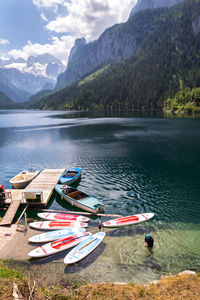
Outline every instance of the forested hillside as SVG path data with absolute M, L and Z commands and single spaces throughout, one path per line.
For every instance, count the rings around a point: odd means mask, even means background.
M 155 24 L 141 44 L 135 55 L 119 64 L 110 67 L 102 72 L 92 80 L 82 80 L 82 85 L 77 82 L 68 87 L 53 93 L 39 97 L 29 104 L 29 108 L 54 109 L 111 109 L 154 108 L 162 108 L 165 99 L 174 97 L 178 91 L 187 87 L 192 88 L 200 87 L 200 0 L 188 0 L 183 4 L 169 9 L 165 8 L 159 9 L 142 11 L 131 17 L 138 20 L 145 19 L 147 23 Z
M 18 104 L 13 102 L 9 97 L 2 92 L 0 92 L 0 109 L 7 109 L 14 108 L 18 108 Z

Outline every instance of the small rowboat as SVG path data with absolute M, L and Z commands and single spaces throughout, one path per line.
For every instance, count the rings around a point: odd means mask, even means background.
M 55 190 L 59 193 L 62 199 L 64 199 L 72 205 L 84 210 L 94 213 L 96 213 L 100 212 L 104 210 L 103 205 L 103 204 L 94 197 L 89 195 L 74 188 L 64 185 L 56 184 L 55 186 Z
M 78 179 L 81 175 L 81 168 L 72 168 L 67 170 L 61 175 L 60 179 L 60 183 L 63 184 L 69 184 L 67 185 L 71 184 L 77 180 L 78 180 Z
M 105 227 L 119 227 L 124 226 L 131 225 L 143 222 L 152 219 L 154 215 L 154 213 L 143 213 L 141 214 L 129 216 L 124 217 L 111 220 L 108 221 L 103 223 L 102 225 Z
M 84 240 L 84 241 L 79 244 L 68 253 L 64 259 L 64 263 L 67 264 L 72 264 L 77 262 L 81 260 L 87 256 L 101 243 L 105 236 L 105 233 L 103 232 L 99 232 L 95 234 L 90 236 Z
M 42 234 L 38 234 L 33 236 L 28 239 L 31 243 L 45 243 L 56 240 L 61 239 L 65 237 L 70 236 L 74 234 L 77 234 L 82 233 L 86 231 L 85 228 L 76 228 L 68 227 L 68 228 L 57 230 L 52 231 L 43 233 Z
M 29 252 L 28 255 L 32 257 L 38 258 L 47 256 L 63 251 L 75 246 L 85 240 L 91 233 L 87 232 L 82 232 L 84 233 L 74 234 L 72 235 L 59 240 L 54 241 L 39 247 Z
M 18 174 L 9 181 L 15 189 L 22 189 L 26 187 L 40 172 L 39 170 L 33 171 L 32 172 L 32 168 L 30 171 L 26 170 L 23 171 Z
M 33 222 L 29 223 L 29 226 L 36 229 L 49 230 L 55 230 L 70 227 L 87 227 L 88 225 L 88 224 L 83 222 L 65 221 L 40 221 L 38 222 Z
M 87 217 L 83 217 L 85 216 L 71 214 L 59 213 L 38 213 L 37 215 L 41 218 L 46 220 L 50 220 L 67 221 L 73 221 L 84 222 L 88 222 L 91 220 Z

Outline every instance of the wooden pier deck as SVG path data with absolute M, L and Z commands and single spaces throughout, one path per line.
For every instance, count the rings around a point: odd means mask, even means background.
M 18 209 L 21 204 L 27 204 L 36 206 L 41 207 L 46 207 L 50 199 L 54 189 L 55 184 L 58 183 L 60 177 L 66 169 L 45 169 L 24 189 L 7 189 L 5 194 L 9 194 L 9 198 L 7 204 L 11 204 L 10 205 L 5 215 L 0 224 L 1 225 L 6 225 L 11 224 Z
M 18 209 L 20 205 L 20 200 L 15 200 L 13 201 L 12 201 L 8 209 L 1 222 L 0 221 L 0 225 L 9 225 L 11 224 Z

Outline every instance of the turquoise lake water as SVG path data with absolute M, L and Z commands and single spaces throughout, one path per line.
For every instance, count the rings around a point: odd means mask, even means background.
M 95 196 L 104 203 L 106 213 L 128 215 L 146 212 L 154 212 L 155 216 L 151 221 L 134 226 L 108 230 L 104 241 L 92 255 L 78 265 L 65 268 L 63 264 L 63 254 L 50 259 L 44 259 L 39 262 L 29 262 L 26 267 L 36 271 L 39 263 L 43 274 L 53 269 L 56 277 L 63 281 L 76 278 L 90 282 L 115 281 L 124 281 L 145 282 L 159 278 L 163 274 L 176 273 L 185 269 L 200 270 L 200 178 L 199 174 L 200 166 L 200 119 L 174 118 L 165 118 L 160 114 L 138 113 L 111 113 L 73 112 L 8 111 L 0 111 L 0 134 L 1 138 L 0 147 L 0 181 L 6 188 L 10 188 L 9 179 L 22 170 L 33 166 L 40 169 L 49 168 L 59 168 L 82 167 L 83 173 L 78 188 L 87 193 Z M 145 232 L 151 233 L 155 240 L 153 254 L 143 248 Z M 53 209 L 64 210 L 66 205 L 54 194 L 49 208 Z M 90 221 L 94 232 L 97 228 L 99 219 Z M 109 218 L 102 218 L 103 222 Z

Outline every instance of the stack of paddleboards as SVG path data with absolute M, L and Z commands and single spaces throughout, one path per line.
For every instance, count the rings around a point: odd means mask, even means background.
M 85 222 L 89 222 L 90 219 L 86 217 L 78 215 L 67 214 L 61 213 L 39 213 L 38 215 L 39 217 L 44 219 L 44 221 L 41 221 L 29 223 L 29 226 L 35 229 L 48 230 L 54 230 L 61 229 L 69 227 L 86 227 L 89 225 Z
M 84 222 L 89 222 L 90 219 L 79 215 L 63 214 L 39 213 L 39 217 L 46 219 L 45 221 L 33 222 L 29 224 L 31 228 L 40 229 L 53 230 L 47 232 L 30 237 L 29 240 L 32 243 L 48 243 L 35 249 L 31 251 L 28 255 L 32 257 L 43 257 L 54 254 L 58 252 L 63 251 L 72 247 L 78 244 L 92 234 L 84 229 L 89 225 Z

